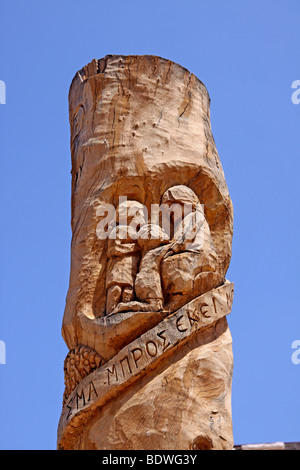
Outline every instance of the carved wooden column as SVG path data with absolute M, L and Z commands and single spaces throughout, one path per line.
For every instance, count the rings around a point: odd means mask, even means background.
M 226 316 L 230 313 L 233 297 L 233 286 L 225 277 L 230 262 L 233 221 L 232 205 L 211 130 L 208 92 L 199 79 L 178 64 L 155 56 L 109 56 L 93 61 L 76 74 L 70 88 L 69 100 L 72 165 L 72 236 L 70 281 L 63 321 L 62 334 L 70 351 L 65 360 L 65 390 L 61 417 L 58 428 L 58 449 L 177 449 L 231 449 L 233 445 L 231 412 L 232 342 Z

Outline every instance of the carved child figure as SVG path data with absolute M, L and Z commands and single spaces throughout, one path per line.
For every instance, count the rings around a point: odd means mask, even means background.
M 106 288 L 107 292 L 106 307 L 106 315 L 113 313 L 119 303 L 127 303 L 133 300 L 135 296 L 134 291 L 134 284 L 141 255 L 141 251 L 137 241 L 137 231 L 145 222 L 143 209 L 143 205 L 136 201 L 126 201 L 120 203 L 117 209 L 116 216 L 118 225 L 112 228 L 108 240 L 108 253 L 107 251 L 108 260 L 106 276 Z
M 134 311 L 153 312 L 162 311 L 164 304 L 164 299 L 161 281 L 160 267 L 163 258 L 170 250 L 169 238 L 165 231 L 160 226 L 152 224 L 148 224 L 141 227 L 138 233 L 138 243 L 142 251 L 142 256 L 139 269 L 135 282 L 135 292 L 138 300 L 127 303 L 121 302 L 117 307 L 113 313 L 117 313 L 123 311 Z

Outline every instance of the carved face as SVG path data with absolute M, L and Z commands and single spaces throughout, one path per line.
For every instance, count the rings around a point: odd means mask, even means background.
M 126 200 L 117 207 L 116 215 L 117 223 L 126 225 L 130 223 L 134 226 L 135 225 L 137 227 L 143 225 L 145 222 L 144 206 L 137 201 Z
M 178 185 L 170 188 L 163 194 L 162 199 L 162 206 L 165 211 L 165 216 L 169 211 L 169 215 L 171 223 L 172 237 L 173 234 L 186 216 L 200 207 L 201 208 L 200 202 L 196 194 L 188 187 L 184 185 Z
M 178 185 L 170 188 L 163 194 L 162 199 L 162 204 L 166 204 L 170 205 L 174 203 L 178 203 L 184 205 L 191 205 L 194 209 L 198 203 L 199 205 L 199 200 L 196 194 L 188 187 L 184 185 Z

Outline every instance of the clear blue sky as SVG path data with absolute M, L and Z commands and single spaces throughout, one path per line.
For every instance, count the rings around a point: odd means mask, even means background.
M 68 106 L 68 90 L 75 72 L 94 58 L 100 58 L 108 54 L 154 54 L 177 62 L 188 69 L 204 82 L 210 94 L 212 128 L 234 206 L 235 220 L 232 261 L 227 278 L 235 283 L 235 300 L 229 321 L 232 334 L 235 363 L 232 396 L 235 444 L 281 441 L 300 441 L 300 405 L 299 400 L 300 366 L 292 363 L 292 342 L 300 338 L 299 287 L 299 235 L 300 105 L 291 103 L 292 82 L 300 79 L 300 0 L 226 0 L 153 0 L 149 1 L 43 0 L 0 0 L 0 79 L 5 81 L 7 89 L 6 104 L 0 105 L 1 205 L 0 339 L 6 343 L 6 364 L 0 366 L 0 449 L 55 449 L 57 424 L 60 416 L 63 391 L 63 363 L 67 350 L 60 332 L 69 278 L 70 248 L 70 164 Z

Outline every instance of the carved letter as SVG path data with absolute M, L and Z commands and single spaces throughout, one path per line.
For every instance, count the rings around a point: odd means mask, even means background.
M 181 316 L 177 318 L 176 323 L 176 328 L 177 328 L 179 332 L 183 332 L 187 331 L 187 328 L 183 328 L 181 323 L 179 323 L 180 321 L 183 317 L 183 315 L 181 315 Z
M 126 359 L 128 368 L 130 374 L 132 374 L 132 372 L 129 361 L 128 356 L 125 356 L 124 358 L 120 360 L 120 363 L 123 375 L 125 377 L 126 374 L 125 373 L 123 367 L 123 363 Z
M 212 317 L 209 315 L 207 315 L 208 309 L 207 309 L 203 311 L 203 307 L 209 307 L 208 304 L 204 303 L 205 304 L 201 304 L 200 309 L 200 313 L 201 313 L 203 317 L 208 318 Z M 212 299 L 215 311 L 217 313 L 216 307 L 215 304 L 215 299 L 213 296 Z
M 83 406 L 84 406 L 86 402 L 85 401 L 84 391 L 83 389 L 80 395 L 77 391 L 76 393 L 77 407 L 78 410 L 79 406 L 79 400 L 83 400 Z
M 95 387 L 92 381 L 89 384 L 89 392 L 88 401 L 90 401 L 93 394 L 95 394 L 97 397 L 98 395 L 96 391 Z
M 137 364 L 139 359 L 142 357 L 143 353 L 142 349 L 140 348 L 136 348 L 132 350 L 131 349 L 131 353 L 135 362 L 136 368 L 138 368 L 138 364 Z M 140 354 L 138 357 L 134 354 L 137 352 L 141 353 Z
M 72 398 L 69 403 L 69 404 L 66 405 L 69 411 L 68 410 L 68 414 L 66 418 L 68 421 L 68 419 L 70 416 L 72 412 L 72 407 L 71 405 L 73 401 L 73 398 Z
M 191 326 L 193 326 L 194 323 L 198 323 L 199 321 L 199 320 L 191 316 L 190 312 L 189 311 L 188 309 L 187 312 L 187 313 L 189 321 Z M 200 309 L 201 311 L 201 308 Z
M 233 291 L 229 292 L 231 293 L 226 293 L 227 305 L 229 307 L 230 307 L 233 299 Z
M 150 357 L 155 357 L 157 354 L 157 347 L 155 343 L 156 342 L 149 340 L 146 344 L 146 348 L 147 352 Z M 153 348 L 154 345 L 154 352 L 152 348 L 148 348 L 150 347 L 149 346 L 151 344 Z M 151 350 L 152 349 L 152 352 Z
M 108 373 L 108 383 L 110 386 L 110 373 L 111 375 L 115 374 L 115 378 L 117 382 L 118 380 L 118 376 L 115 364 L 114 364 L 112 368 L 112 372 L 109 368 L 106 369 Z
M 167 338 L 162 334 L 167 330 L 164 330 L 162 331 L 158 333 L 157 332 L 157 336 L 159 336 L 162 340 L 163 338 L 163 351 L 172 343 L 168 342 L 167 343 Z

